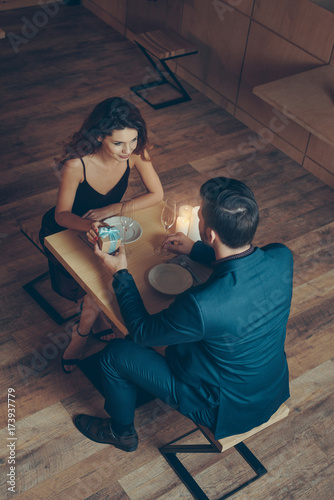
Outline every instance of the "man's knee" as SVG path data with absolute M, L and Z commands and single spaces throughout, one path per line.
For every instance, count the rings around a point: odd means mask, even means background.
M 124 348 L 123 344 L 125 343 L 125 339 L 117 338 L 112 340 L 111 340 L 101 353 L 100 361 L 101 365 L 112 362 L 112 360 L 120 355 Z
M 117 338 L 110 341 L 101 354 L 100 363 L 102 370 L 111 366 L 116 366 L 120 363 L 122 365 L 122 361 L 131 358 L 131 352 L 136 345 L 126 339 L 121 338 Z

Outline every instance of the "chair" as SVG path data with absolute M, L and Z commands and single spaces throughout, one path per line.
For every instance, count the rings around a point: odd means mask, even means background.
M 131 87 L 132 91 L 152 107 L 155 109 L 161 109 L 176 104 L 191 100 L 189 95 L 168 66 L 165 61 L 174 59 L 197 53 L 197 48 L 173 30 L 168 29 L 166 30 L 157 30 L 134 35 L 134 40 L 145 56 L 153 67 L 160 79 Z M 146 90 L 161 85 L 170 85 L 180 93 L 181 97 L 154 104 L 141 94 Z M 158 66 L 158 61 L 166 71 L 163 73 Z M 169 81 L 165 76 L 169 76 L 172 81 Z
M 234 447 L 255 472 L 255 476 L 230 492 L 221 497 L 220 500 L 226 499 L 267 473 L 266 469 L 256 457 L 243 442 L 250 437 L 288 416 L 289 412 L 289 408 L 283 403 L 267 422 L 242 434 L 230 436 L 219 440 L 215 439 L 211 431 L 207 428 L 201 425 L 196 424 L 196 428 L 164 446 L 158 449 L 196 500 L 210 500 L 176 455 L 179 453 L 222 453 L 233 447 Z M 174 444 L 192 434 L 200 430 L 210 444 L 184 444 L 182 445 Z
M 27 283 L 22 287 L 38 304 L 58 325 L 60 325 L 78 316 L 81 313 L 77 313 L 68 317 L 63 317 L 40 293 L 35 287 L 37 283 L 47 279 L 50 275 L 48 270 Z M 41 220 L 40 216 L 39 218 L 30 220 L 21 224 L 20 231 L 46 258 L 43 248 L 40 243 L 39 238 L 39 231 Z

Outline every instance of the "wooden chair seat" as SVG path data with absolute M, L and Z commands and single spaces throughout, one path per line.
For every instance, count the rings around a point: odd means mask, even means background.
M 197 47 L 188 41 L 183 37 L 171 29 L 167 30 L 156 30 L 135 35 L 134 40 L 143 47 L 151 54 L 159 60 L 164 60 L 197 53 Z
M 20 229 L 22 233 L 25 236 L 34 244 L 41 253 L 45 254 L 42 246 L 39 239 L 39 233 L 41 225 L 41 217 L 36 217 L 22 223 Z
M 158 76 L 157 80 L 130 87 L 133 92 L 155 109 L 159 109 L 187 101 L 191 100 L 191 98 L 166 63 L 169 60 L 197 53 L 197 47 L 174 31 L 170 29 L 164 30 L 157 30 L 134 35 L 133 39 L 154 69 L 154 74 Z M 147 90 L 160 86 L 163 85 L 170 85 L 182 96 L 153 104 L 147 97 Z M 160 71 L 162 66 L 164 71 Z
M 269 420 L 261 425 L 250 430 L 244 433 L 227 437 L 219 440 L 215 440 L 214 436 L 210 429 L 200 425 L 197 426 L 205 436 L 211 443 L 215 445 L 220 452 L 224 452 L 239 443 L 244 441 L 257 433 L 278 422 L 288 416 L 289 412 L 289 408 L 283 403 L 276 412 L 272 416 Z
M 184 435 L 179 437 L 168 444 L 158 449 L 196 500 L 210 500 L 177 456 L 178 453 L 222 453 L 233 447 L 234 447 L 255 472 L 255 476 L 231 491 L 220 498 L 220 500 L 226 499 L 267 473 L 266 469 L 262 464 L 244 443 L 245 440 L 249 438 L 287 417 L 289 413 L 289 408 L 283 403 L 267 422 L 244 433 L 227 437 L 219 440 L 215 439 L 213 433 L 206 427 L 197 424 L 196 428 Z M 199 430 L 200 430 L 210 444 L 175 444 Z

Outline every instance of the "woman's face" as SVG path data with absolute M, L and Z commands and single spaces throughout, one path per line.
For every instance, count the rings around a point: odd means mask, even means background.
M 121 130 L 114 130 L 111 136 L 106 136 L 102 143 L 102 151 L 107 154 L 114 159 L 120 162 L 127 161 L 131 154 L 137 146 L 138 136 L 138 130 L 126 128 Z

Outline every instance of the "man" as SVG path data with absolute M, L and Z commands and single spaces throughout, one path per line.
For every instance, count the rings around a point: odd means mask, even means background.
M 107 271 L 113 275 L 113 285 L 130 339 L 114 339 L 103 352 L 101 363 L 106 401 L 105 409 L 112 418 L 100 419 L 84 415 L 77 416 L 74 423 L 84 435 L 97 442 L 110 444 L 126 451 L 134 451 L 138 444 L 138 437 L 134 427 L 134 414 L 138 386 L 151 393 L 194 421 L 210 428 L 217 439 L 245 432 L 267 421 L 289 396 L 288 369 L 284 348 L 286 330 L 292 295 L 292 281 L 293 261 L 290 250 L 282 244 L 274 243 L 261 248 L 253 247 L 252 242 L 258 223 L 258 208 L 252 192 L 247 186 L 238 180 L 221 177 L 209 180 L 201 188 L 202 203 L 199 213 L 199 228 L 202 241 L 195 243 L 181 233 L 169 235 L 164 244 L 168 248 L 214 267 L 213 273 L 206 283 L 190 289 L 178 296 L 170 307 L 154 315 L 148 315 L 132 277 L 128 272 L 124 248 L 114 257 L 95 250 Z M 165 357 L 149 347 L 167 345 Z

